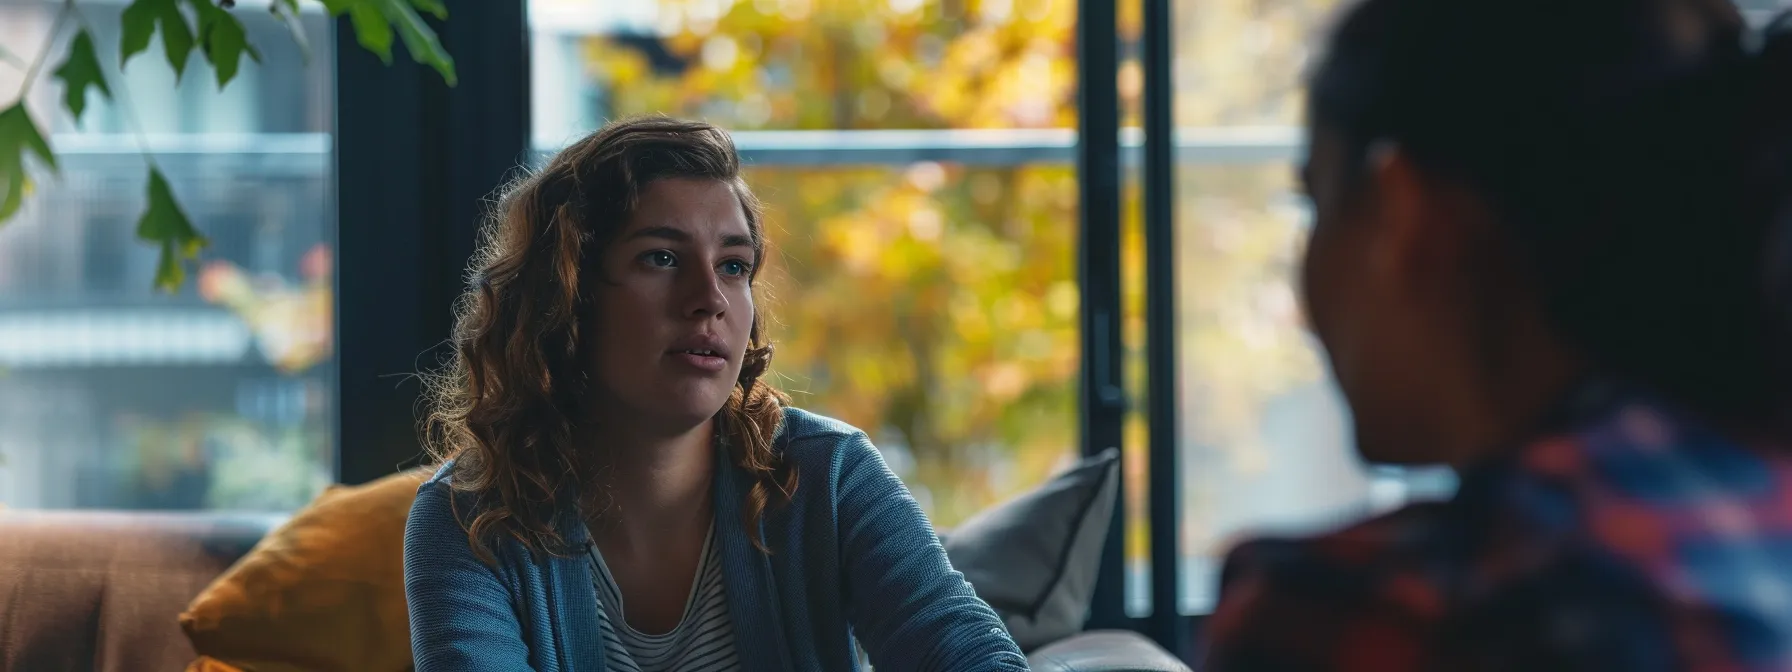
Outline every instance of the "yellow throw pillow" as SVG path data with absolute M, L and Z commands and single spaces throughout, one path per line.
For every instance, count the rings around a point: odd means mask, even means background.
M 196 597 L 178 620 L 198 655 L 252 672 L 320 672 L 342 670 L 398 672 L 411 668 L 412 661 L 402 569 L 404 524 L 417 490 L 430 473 L 415 469 L 360 486 L 331 486 L 290 520 L 264 538 L 245 556 Z

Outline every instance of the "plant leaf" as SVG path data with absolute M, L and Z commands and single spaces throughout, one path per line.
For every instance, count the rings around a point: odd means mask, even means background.
M 31 182 L 25 170 L 24 158 L 27 152 L 34 154 L 53 171 L 57 170 L 55 157 L 50 147 L 38 130 L 22 100 L 0 113 L 0 190 L 0 223 L 4 223 L 17 213 L 25 196 L 31 188 Z
M 169 292 L 177 291 L 184 281 L 186 260 L 194 258 L 210 242 L 195 229 L 175 198 L 166 180 L 158 168 L 152 167 L 149 174 L 148 201 L 146 208 L 138 223 L 136 234 L 139 239 L 160 246 L 160 253 L 155 280 L 156 287 Z
M 168 0 L 165 11 L 159 20 L 162 30 L 162 39 L 165 53 L 171 66 L 175 70 L 177 83 L 184 73 L 185 66 L 195 46 L 195 39 L 185 17 L 172 0 Z
M 312 59 L 312 53 L 308 37 L 305 32 L 298 5 L 297 0 L 274 0 L 269 7 L 272 14 L 287 27 L 294 42 L 301 52 L 302 61 L 308 66 Z
M 348 15 L 355 28 L 358 42 L 364 48 L 377 55 L 388 65 L 392 62 L 391 50 L 395 28 L 415 62 L 433 67 L 450 87 L 457 83 L 453 60 L 441 44 L 435 32 L 417 12 L 418 8 L 440 19 L 446 19 L 447 7 L 441 0 L 320 0 L 332 16 Z
M 178 81 L 195 46 L 194 36 L 186 18 L 179 8 L 179 0 L 134 0 L 122 13 L 121 68 L 134 55 L 147 49 L 152 37 L 159 27 L 166 57 L 174 70 Z
M 120 67 L 124 66 L 133 56 L 147 49 L 155 31 L 156 11 L 155 7 L 157 0 L 135 0 L 121 15 Z
M 390 65 L 392 61 L 393 30 L 391 25 L 377 7 L 365 2 L 356 2 L 348 7 L 347 12 L 355 29 L 357 40 L 362 47 L 378 55 L 385 64 Z
M 429 65 L 438 71 L 449 86 L 456 86 L 457 80 L 452 59 L 440 43 L 435 33 L 405 0 L 377 0 L 384 15 L 397 29 L 413 59 L 419 63 Z M 410 0 L 424 4 L 432 4 L 435 0 Z M 445 16 L 447 10 L 442 6 L 439 16 Z
M 82 30 L 75 37 L 69 49 L 68 58 L 52 75 L 63 82 L 65 106 L 79 126 L 86 104 L 86 91 L 90 86 L 96 88 L 107 97 L 111 97 L 91 36 L 86 30 Z
M 221 90 L 237 75 L 242 55 L 246 53 L 259 64 L 261 57 L 258 50 L 248 42 L 243 24 L 231 12 L 211 3 L 211 0 L 191 0 L 198 17 L 198 40 L 203 55 L 212 64 Z
M 413 7 L 420 11 L 425 12 L 435 17 L 437 20 L 448 20 L 448 11 L 445 3 L 440 0 L 410 0 Z

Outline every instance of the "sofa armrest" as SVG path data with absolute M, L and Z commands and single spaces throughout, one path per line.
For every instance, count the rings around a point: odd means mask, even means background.
M 1147 638 L 1135 632 L 1118 630 L 1084 632 L 1042 647 L 1029 655 L 1029 664 L 1035 672 L 1191 672 L 1191 668 Z

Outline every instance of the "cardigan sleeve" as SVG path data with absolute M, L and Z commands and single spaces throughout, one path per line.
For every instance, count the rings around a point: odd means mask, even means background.
M 838 525 L 849 617 L 854 630 L 878 672 L 1001 670 L 1027 670 L 1026 660 L 994 611 L 977 596 L 962 574 L 952 568 L 940 541 L 921 508 L 862 432 L 848 436 L 837 456 Z
M 451 490 L 445 483 L 430 481 L 422 486 L 407 520 L 404 544 L 404 579 L 416 672 L 469 672 L 529 670 L 528 650 L 508 592 L 494 569 L 474 556 L 466 534 L 450 504 Z

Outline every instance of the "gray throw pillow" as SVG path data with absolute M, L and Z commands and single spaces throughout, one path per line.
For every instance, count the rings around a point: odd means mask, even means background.
M 1038 487 L 977 514 L 941 537 L 953 567 L 964 574 L 979 595 L 1001 615 L 1016 642 L 1025 652 L 1079 633 L 1085 624 L 1118 491 L 1119 450 L 1112 448 L 1087 458 Z

